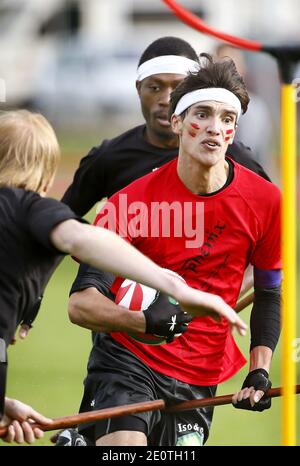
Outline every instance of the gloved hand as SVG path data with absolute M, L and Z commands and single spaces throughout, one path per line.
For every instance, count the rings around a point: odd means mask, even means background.
M 147 310 L 141 311 L 144 313 L 146 322 L 146 332 L 161 337 L 166 337 L 167 344 L 168 343 L 172 342 L 177 335 L 186 332 L 188 324 L 192 320 L 192 316 L 182 311 L 178 303 L 173 299 L 163 294 L 159 293 L 157 299 L 151 304 Z
M 238 409 L 242 409 L 256 411 L 262 411 L 271 407 L 271 397 L 263 398 L 265 393 L 271 388 L 272 384 L 269 378 L 268 372 L 264 369 L 260 368 L 252 371 L 248 374 L 242 386 L 242 389 L 233 396 L 232 401 L 234 407 Z

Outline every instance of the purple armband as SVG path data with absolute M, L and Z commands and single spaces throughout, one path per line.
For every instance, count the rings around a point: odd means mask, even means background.
M 282 274 L 281 269 L 269 270 L 265 270 L 259 269 L 254 267 L 254 286 L 260 288 L 272 288 L 280 286 L 282 279 Z

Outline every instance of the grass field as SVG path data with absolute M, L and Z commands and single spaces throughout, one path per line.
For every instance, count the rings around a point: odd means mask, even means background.
M 27 340 L 19 342 L 9 349 L 9 360 L 8 395 L 29 403 L 49 417 L 56 417 L 77 413 L 82 393 L 82 382 L 85 375 L 87 359 L 91 345 L 90 332 L 69 323 L 67 315 L 68 291 L 79 267 L 70 258 L 66 258 L 53 276 L 46 292 L 41 311 Z M 230 405 L 216 408 L 214 420 L 208 445 L 280 445 L 280 399 L 275 399 L 271 410 L 261 413 L 255 413 L 233 409 Z M 78 147 L 74 156 L 63 162 L 54 191 L 58 198 L 62 194 L 82 154 L 100 139 L 86 141 L 86 146 Z M 239 388 L 247 371 L 246 367 L 233 378 L 219 387 L 217 395 L 231 393 Z M 277 349 L 273 362 L 271 377 L 274 387 L 280 385 L 280 349 Z M 297 418 L 298 426 L 297 444 L 300 445 L 300 396 L 297 398 Z M 239 338 L 240 346 L 246 356 L 248 354 L 249 336 L 243 339 Z M 42 440 L 35 443 L 35 445 L 50 445 L 48 432 Z M 300 384 L 300 362 L 297 366 L 298 375 L 297 380 Z M 249 309 L 242 314 L 245 319 L 249 313 Z M 299 318 L 297 336 L 300 336 Z M 95 215 L 91 212 L 90 219 Z M 73 146 L 67 149 L 73 151 Z

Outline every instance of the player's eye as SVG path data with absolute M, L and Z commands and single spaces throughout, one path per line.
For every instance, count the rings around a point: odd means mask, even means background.
M 198 112 L 197 111 L 196 116 L 202 119 L 206 118 L 207 116 L 206 112 L 200 111 L 202 112 Z
M 227 116 L 224 118 L 224 122 L 228 124 L 233 123 L 234 120 L 233 117 L 229 116 Z
M 154 92 L 158 92 L 160 90 L 159 86 L 155 85 L 151 85 L 150 84 L 149 89 Z

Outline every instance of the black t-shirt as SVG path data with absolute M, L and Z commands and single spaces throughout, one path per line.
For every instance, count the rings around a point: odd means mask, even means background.
M 3 414 L 6 380 L 7 361 L 6 348 L 10 343 L 18 324 L 23 321 L 30 325 L 34 319 L 39 309 L 44 289 L 53 271 L 63 256 L 61 252 L 57 250 L 51 242 L 49 236 L 51 231 L 55 226 L 63 221 L 77 217 L 68 206 L 53 199 L 43 198 L 35 192 L 14 188 L 0 187 L 0 420 Z
M 50 241 L 49 236 L 51 231 L 55 226 L 63 221 L 78 217 L 64 204 L 51 198 L 43 198 L 35 192 L 3 187 L 0 191 L 0 331 L 0 338 L 6 342 L 6 347 L 10 342 L 18 324 L 24 320 L 30 324 L 37 312 L 44 289 L 52 273 L 64 254 L 57 250 Z
M 178 156 L 178 148 L 172 149 L 165 149 L 156 147 L 148 143 L 144 138 L 145 125 L 141 125 L 126 132 L 111 140 L 104 140 L 100 146 L 92 148 L 88 155 L 82 159 L 79 167 L 75 174 L 73 182 L 64 195 L 62 201 L 71 207 L 73 211 L 80 215 L 86 214 L 96 203 L 105 197 L 109 197 L 135 180 L 149 173 L 154 169 L 160 167 Z M 253 158 L 251 150 L 240 142 L 233 142 L 228 149 L 227 154 L 237 162 L 270 181 L 268 176 L 260 165 Z

